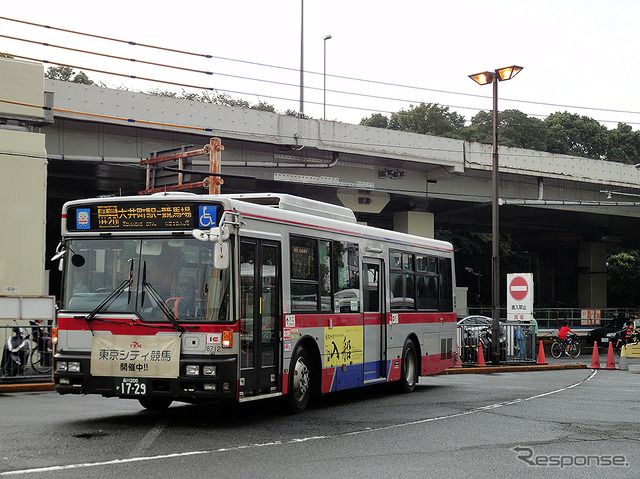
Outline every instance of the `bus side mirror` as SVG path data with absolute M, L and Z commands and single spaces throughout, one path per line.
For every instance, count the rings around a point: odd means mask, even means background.
M 225 241 L 226 242 L 214 242 L 214 253 L 213 264 L 215 269 L 219 269 L 221 270 L 230 268 L 229 267 L 230 262 L 229 257 L 229 243 Z

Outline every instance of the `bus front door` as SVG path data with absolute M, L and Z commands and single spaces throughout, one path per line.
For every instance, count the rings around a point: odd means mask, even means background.
M 240 327 L 241 357 L 240 398 L 272 393 L 277 391 L 278 350 L 280 303 L 279 244 L 260 240 L 242 239 L 240 249 L 241 277 L 241 310 Z

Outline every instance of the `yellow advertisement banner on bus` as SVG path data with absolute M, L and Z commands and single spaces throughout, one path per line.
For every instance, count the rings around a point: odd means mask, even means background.
M 175 335 L 144 336 L 140 335 L 97 335 L 93 337 L 91 360 L 91 374 L 95 376 L 174 378 L 179 376 L 180 337 Z
M 324 367 L 336 367 L 345 364 L 355 364 L 363 362 L 363 328 L 360 326 L 347 326 L 343 327 L 324 328 L 324 357 L 325 355 Z

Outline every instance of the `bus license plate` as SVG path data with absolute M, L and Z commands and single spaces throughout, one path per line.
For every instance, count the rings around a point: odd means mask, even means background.
M 116 394 L 124 396 L 143 396 L 147 395 L 147 390 L 146 379 L 142 378 L 115 378 L 115 388 Z
M 609 338 L 607 337 L 602 337 L 601 340 L 601 342 L 606 343 L 604 342 L 609 342 Z

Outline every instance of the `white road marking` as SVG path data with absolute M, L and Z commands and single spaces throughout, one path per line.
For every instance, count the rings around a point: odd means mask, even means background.
M 338 434 L 314 436 L 293 439 L 286 441 L 276 441 L 209 450 L 196 451 L 130 458 L 88 463 L 80 463 L 19 470 L 0 472 L 0 476 L 20 475 L 86 468 L 167 459 L 241 450 L 254 448 L 296 444 L 311 441 L 350 436 L 438 421 L 465 416 L 541 398 L 565 391 L 574 388 L 591 379 L 597 374 L 597 370 L 592 370 L 590 377 L 568 386 L 547 392 L 524 398 L 520 398 L 479 407 L 467 411 L 441 416 L 375 428 L 366 428 L 361 430 Z M 164 426 L 152 429 L 140 443 L 146 443 L 148 438 L 152 442 Z

